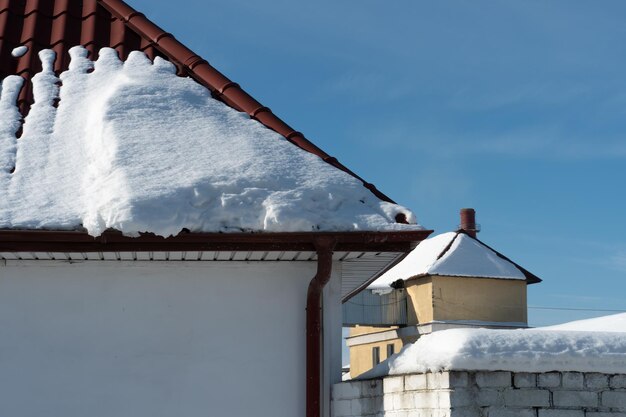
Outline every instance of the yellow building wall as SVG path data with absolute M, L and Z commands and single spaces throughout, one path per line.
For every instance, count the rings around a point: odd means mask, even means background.
M 467 321 L 472 320 L 492 322 L 512 322 L 527 323 L 527 283 L 523 280 L 438 276 L 427 276 L 406 281 L 405 285 L 408 301 L 408 326 L 438 321 L 463 320 Z M 395 352 L 399 352 L 403 345 L 402 339 L 393 339 L 384 341 L 350 346 L 350 371 L 353 378 L 372 368 L 372 348 L 380 347 L 380 361 L 385 360 L 387 356 L 386 345 L 393 342 Z M 397 326 L 391 327 L 356 326 L 350 329 L 350 337 L 383 332 L 397 328 Z
M 380 360 L 381 362 L 387 359 L 387 344 L 394 344 L 394 352 L 397 353 L 401 350 L 403 344 L 400 339 L 392 339 L 381 342 L 369 343 L 350 347 L 350 376 L 353 378 L 373 368 L 373 347 L 379 347 L 380 351 Z
M 405 282 L 405 289 L 407 292 L 407 325 L 413 325 L 431 322 L 433 321 L 433 301 L 432 297 L 433 293 L 433 282 L 432 277 L 425 277 Z
M 432 290 L 433 320 L 439 321 L 452 320 L 474 320 L 498 322 L 518 322 L 527 323 L 527 299 L 526 282 L 522 280 L 475 278 L 438 276 L 432 278 Z

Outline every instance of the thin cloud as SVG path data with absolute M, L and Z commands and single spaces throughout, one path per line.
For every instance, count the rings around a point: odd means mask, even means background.
M 626 141 L 623 136 L 599 137 L 591 137 L 578 134 L 565 132 L 559 126 L 553 125 L 513 128 L 489 132 L 454 132 L 447 130 L 423 130 L 407 124 L 391 122 L 377 128 L 359 132 L 359 138 L 368 142 L 372 147 L 385 148 L 400 148 L 422 155 L 446 159 L 464 158 L 468 156 L 521 158 L 525 159 L 586 160 L 621 159 L 626 158 Z
M 521 83 L 506 79 L 502 79 L 495 86 L 491 83 L 484 83 L 479 86 L 462 88 L 453 93 L 449 101 L 450 107 L 457 110 L 476 111 L 494 110 L 514 106 L 540 106 L 566 104 L 576 100 L 582 100 L 594 90 L 589 85 L 575 82 L 571 83 L 556 82 L 555 80 L 536 82 L 525 82 Z
M 606 305 L 607 301 L 616 301 L 623 302 L 623 298 L 607 298 L 606 295 L 591 296 L 587 295 L 586 296 L 580 295 L 560 293 L 553 293 L 549 296 L 560 300 L 564 299 L 573 303 L 572 305 L 595 303 L 598 305 Z
M 384 71 L 377 72 L 361 72 L 345 73 L 334 78 L 327 80 L 319 89 L 316 93 L 319 97 L 338 96 L 342 96 L 345 101 L 357 100 L 361 102 L 374 103 L 378 105 L 383 105 L 381 103 L 393 102 L 398 100 L 416 95 L 416 87 L 407 82 L 402 82 L 389 73 Z
M 473 183 L 463 171 L 451 164 L 429 164 L 423 166 L 419 173 L 412 178 L 410 182 L 410 194 L 415 197 L 433 204 L 451 199 L 467 199 L 472 193 L 473 187 Z
M 608 267 L 614 270 L 622 272 L 626 272 L 626 250 L 621 250 L 611 256 L 608 261 Z

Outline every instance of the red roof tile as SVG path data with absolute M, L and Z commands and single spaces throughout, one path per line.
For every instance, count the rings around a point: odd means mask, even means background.
M 191 77 L 209 89 L 215 98 L 238 110 L 246 113 L 267 127 L 277 132 L 297 146 L 320 157 L 326 162 L 360 180 L 374 195 L 385 201 L 393 202 L 391 199 L 304 137 L 302 133 L 296 131 L 256 100 L 203 59 L 127 4 L 120 0 L 0 0 L 0 79 L 16 73 L 28 80 L 42 68 L 37 55 L 41 49 L 52 49 L 58 54 L 54 70 L 59 73 L 67 69 L 69 64 L 69 48 L 79 44 L 85 46 L 93 60 L 99 48 L 108 47 L 116 49 L 121 59 L 125 59 L 130 51 L 141 50 L 151 59 L 157 56 L 167 59 L 176 65 L 179 75 Z M 31 84 L 27 81 L 19 96 L 18 105 L 25 115 L 33 101 Z M 26 54 L 19 58 L 12 57 L 11 51 L 20 44 L 28 47 Z M 398 222 L 405 223 L 407 219 L 397 218 Z

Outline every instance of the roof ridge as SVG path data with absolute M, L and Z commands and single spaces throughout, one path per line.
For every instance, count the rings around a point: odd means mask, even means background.
M 261 104 L 238 85 L 212 66 L 205 60 L 150 20 L 142 13 L 136 10 L 122 0 L 95 0 L 113 15 L 121 20 L 130 28 L 145 39 L 151 42 L 153 47 L 185 68 L 189 75 L 212 92 L 214 97 L 236 109 L 245 112 L 252 118 L 280 134 L 293 144 L 319 157 L 327 163 L 345 172 L 362 182 L 364 186 L 380 199 L 391 203 L 395 203 L 392 199 L 380 191 L 372 184 L 368 182 L 311 142 L 300 132 L 294 129 L 277 116 L 267 107 Z M 406 223 L 402 216 L 398 216 L 397 222 Z
M 435 262 L 441 259 L 449 250 L 454 242 L 457 238 L 459 234 L 458 230 L 455 235 L 451 240 L 436 258 L 435 261 Z

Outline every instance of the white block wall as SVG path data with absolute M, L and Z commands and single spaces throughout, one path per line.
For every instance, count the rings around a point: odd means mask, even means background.
M 386 377 L 382 379 L 335 384 L 333 392 L 333 417 L 363 417 L 367 416 L 386 417 L 626 417 L 626 375 L 612 375 L 597 373 L 559 372 L 537 373 L 487 372 L 470 372 L 455 371 Z

